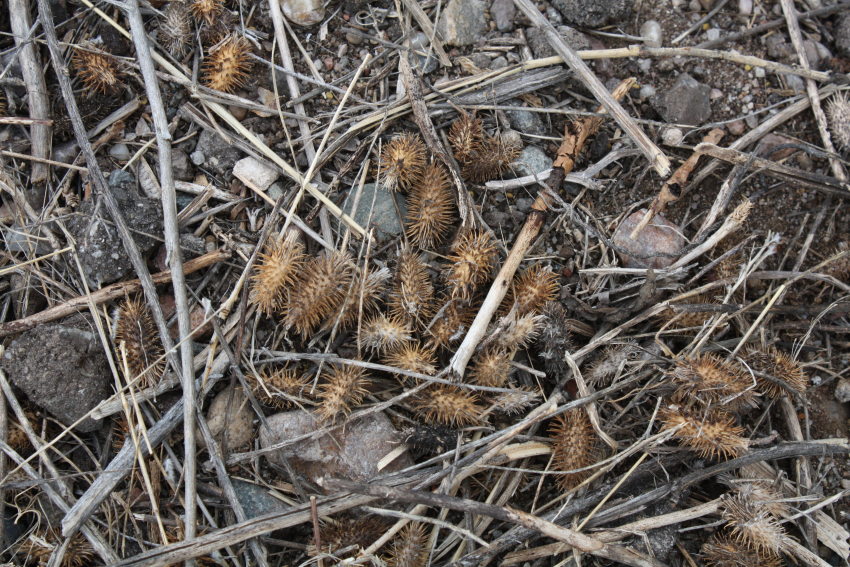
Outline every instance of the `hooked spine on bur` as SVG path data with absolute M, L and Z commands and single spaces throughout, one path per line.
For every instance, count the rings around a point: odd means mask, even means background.
M 309 382 L 306 377 L 295 368 L 283 367 L 275 369 L 263 369 L 257 374 L 251 374 L 247 376 L 251 391 L 260 403 L 274 408 L 281 409 L 289 407 L 293 404 L 287 397 L 300 397 L 309 386 Z
M 426 422 L 456 427 L 462 427 L 478 423 L 485 409 L 480 405 L 478 395 L 468 389 L 446 384 L 435 384 L 423 390 L 414 402 L 414 409 Z
M 216 21 L 224 12 L 224 0 L 192 0 L 189 9 L 196 20 L 210 26 L 214 25 Z
M 185 54 L 192 36 L 192 29 L 189 17 L 189 10 L 185 2 L 181 0 L 173 0 L 163 9 L 163 17 L 158 27 L 157 39 L 161 46 L 177 58 L 181 58 Z
M 434 350 L 412 341 L 406 342 L 394 349 L 389 350 L 382 358 L 384 364 L 408 371 L 431 376 L 436 374 L 437 370 L 437 359 Z M 403 375 L 398 375 L 399 379 L 406 380 L 409 379 Z
M 713 408 L 705 410 L 690 411 L 674 406 L 660 410 L 659 415 L 662 422 L 662 431 L 675 430 L 673 437 L 678 441 L 704 458 L 713 458 L 727 459 L 740 456 L 749 446 L 748 440 L 742 436 L 744 429 L 736 425 L 734 416 L 720 410 Z
M 388 567 L 425 567 L 430 553 L 428 536 L 426 528 L 422 523 L 412 522 L 404 526 L 390 542 L 388 554 L 384 561 Z
M 547 303 L 556 299 L 560 290 L 557 274 L 552 271 L 551 267 L 535 264 L 525 270 L 514 279 L 513 285 L 507 294 L 502 306 L 502 311 L 507 312 L 516 303 L 519 314 L 523 315 L 529 313 L 539 313 Z
M 755 382 L 739 365 L 725 360 L 714 354 L 701 353 L 678 361 L 670 374 L 677 386 L 677 390 L 673 395 L 673 400 L 691 405 L 698 402 L 706 406 L 725 406 L 735 410 L 755 406 Z
M 491 237 L 487 232 L 475 230 L 468 230 L 460 234 L 452 246 L 452 252 L 448 257 L 449 263 L 444 274 L 445 281 L 450 290 L 451 297 L 469 300 L 476 288 L 488 280 L 497 257 L 497 249 Z
M 402 345 L 412 339 L 411 329 L 401 318 L 378 313 L 363 323 L 358 334 L 358 342 L 361 348 L 373 352 L 382 353 L 397 349 Z
M 348 254 L 336 251 L 323 253 L 308 260 L 300 277 L 292 287 L 290 298 L 283 321 L 285 327 L 293 329 L 304 338 L 308 337 L 314 330 L 342 304 L 354 277 L 355 267 Z
M 245 86 L 252 64 L 250 57 L 251 49 L 250 43 L 243 37 L 235 34 L 231 34 L 212 47 L 210 51 L 205 58 L 202 66 L 203 80 L 206 86 L 214 90 L 230 93 L 241 87 Z
M 766 376 L 755 375 L 759 391 L 769 398 L 778 399 L 790 392 L 800 394 L 806 391 L 808 379 L 802 367 L 788 354 L 771 346 L 764 349 L 749 347 L 742 358 L 751 369 Z
M 318 387 L 318 398 L 320 402 L 315 411 L 318 417 L 324 421 L 333 421 L 340 415 L 347 416 L 353 407 L 359 405 L 368 392 L 368 388 L 372 381 L 366 374 L 363 368 L 349 365 L 333 364 L 324 376 L 325 382 Z
M 418 254 L 407 248 L 402 248 L 398 255 L 396 272 L 392 290 L 388 302 L 389 311 L 392 315 L 405 318 L 411 325 L 422 326 L 434 315 L 434 287 L 426 265 Z
M 829 120 L 830 131 L 837 146 L 844 151 L 850 149 L 850 101 L 844 92 L 836 94 L 832 97 L 827 105 L 827 113 Z

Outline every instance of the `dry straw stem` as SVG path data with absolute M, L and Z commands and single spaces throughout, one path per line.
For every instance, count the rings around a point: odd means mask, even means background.
M 669 267 L 671 271 L 685 266 L 703 254 L 714 248 L 718 244 L 725 238 L 742 227 L 748 216 L 753 206 L 752 202 L 745 199 L 742 203 L 737 206 L 715 233 L 710 236 L 701 244 L 680 258 Z

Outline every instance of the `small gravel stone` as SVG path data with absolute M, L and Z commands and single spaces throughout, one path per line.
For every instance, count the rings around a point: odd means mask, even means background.
M 184 150 L 177 148 L 172 151 L 172 167 L 175 179 L 182 181 L 191 181 L 193 178 L 194 169 L 190 162 L 190 158 Z
M 661 24 L 655 20 L 648 20 L 640 27 L 640 34 L 643 39 L 645 44 L 649 47 L 661 47 L 663 40 L 663 34 Z
M 534 200 L 526 197 L 516 199 L 516 208 L 520 211 L 526 213 L 530 211 Z
M 200 166 L 204 164 L 206 159 L 204 153 L 197 150 L 191 153 L 190 158 L 193 164 L 197 166 Z
M 228 387 L 217 395 L 210 404 L 206 416 L 207 424 L 213 437 L 226 454 L 239 448 L 247 446 L 254 439 L 253 420 L 253 413 L 248 398 L 240 387 Z M 205 441 L 199 430 L 197 435 L 201 446 L 205 446 Z
M 716 28 L 710 28 L 710 29 L 706 31 L 706 39 L 709 41 L 714 41 L 720 38 L 720 29 Z
M 635 240 L 631 239 L 630 234 L 644 216 L 646 210 L 642 209 L 628 216 L 616 230 L 612 241 L 626 252 L 618 254 L 625 268 L 646 268 L 661 269 L 669 266 L 675 261 L 685 245 L 685 240 L 677 226 L 666 219 L 661 214 L 657 214 L 649 224 L 640 232 Z
M 540 117 L 539 113 L 529 111 L 529 110 L 520 109 L 516 110 L 508 111 L 507 114 L 512 128 L 522 133 L 541 136 L 545 134 L 546 130 Z
M 526 28 L 526 38 L 533 55 L 537 58 L 549 57 L 557 54 L 548 40 L 544 31 L 536 27 Z M 559 34 L 568 45 L 575 50 L 583 50 L 590 48 L 590 39 L 584 34 L 568 26 L 557 26 L 557 30 Z
M 482 0 L 449 0 L 437 24 L 437 31 L 444 42 L 450 45 L 461 46 L 472 45 L 482 38 L 487 29 L 484 13 L 486 6 Z
M 742 135 L 746 128 L 744 121 L 740 120 L 736 120 L 731 122 L 726 125 L 727 130 L 732 134 L 738 136 Z
M 278 171 L 269 164 L 258 160 L 249 156 L 238 161 L 234 166 L 232 174 L 244 183 L 253 185 L 264 191 L 279 177 Z
M 288 504 L 271 495 L 269 489 L 237 478 L 231 479 L 236 497 L 242 507 L 245 514 L 248 519 L 275 512 L 281 512 L 290 507 Z
M 438 60 L 432 49 L 430 49 L 430 43 L 427 35 L 421 32 L 417 32 L 411 39 L 410 45 L 412 49 L 422 53 L 414 53 L 413 66 L 419 70 L 422 74 L 427 74 L 435 70 L 438 65 Z
M 841 378 L 836 385 L 834 396 L 840 402 L 845 403 L 850 402 L 850 379 L 846 378 Z
M 121 162 L 126 162 L 131 158 L 131 154 L 129 148 L 126 144 L 122 143 L 118 143 L 111 146 L 109 151 L 109 155 L 114 159 Z
M 356 222 L 365 227 L 370 226 L 375 227 L 377 235 L 381 239 L 399 235 L 403 230 L 393 199 L 397 202 L 402 215 L 406 214 L 406 208 L 403 196 L 399 193 L 393 193 L 377 187 L 375 183 L 366 183 L 363 188 L 356 211 L 352 214 L 353 203 L 358 187 L 352 187 L 347 194 L 342 206 L 343 211 L 352 216 Z M 374 199 L 374 208 L 372 204 Z
M 758 78 L 764 78 L 766 73 L 765 74 L 765 69 L 761 67 L 756 67 L 754 70 L 755 77 Z
M 494 58 L 490 64 L 489 68 L 492 70 L 496 70 L 504 68 L 508 66 L 508 62 L 506 58 L 502 56 Z
M 738 11 L 740 15 L 744 16 L 748 16 L 752 14 L 753 8 L 753 4 L 752 0 L 738 0 Z
M 711 115 L 710 100 L 709 96 L 711 88 L 707 85 L 700 83 L 686 73 L 681 73 L 669 90 L 658 96 L 656 105 L 657 109 L 667 123 L 698 125 L 708 120 Z
M 654 97 L 656 94 L 656 90 L 653 86 L 649 85 L 645 85 L 640 88 L 639 93 L 640 98 L 645 100 Z
M 850 57 L 850 13 L 845 13 L 839 18 L 834 27 L 833 31 L 835 39 L 835 45 L 838 49 L 840 53 L 846 57 Z
M 511 177 L 523 177 L 544 172 L 552 167 L 552 158 L 538 146 L 529 145 L 524 148 L 518 158 L 512 163 L 510 168 L 511 174 L 506 175 L 506 178 Z
M 748 115 L 744 120 L 745 123 L 748 128 L 752 129 L 758 126 L 759 120 L 758 122 L 758 117 L 754 115 Z
M 684 138 L 684 135 L 681 129 L 677 128 L 667 128 L 663 130 L 661 135 L 662 141 L 665 145 L 673 146 L 677 146 L 681 144 Z
M 497 30 L 504 33 L 513 31 L 516 14 L 516 8 L 513 0 L 494 0 L 491 5 L 490 12 L 491 17 L 495 23 Z
M 633 2 L 629 0 L 595 0 L 591 2 L 584 0 L 553 0 L 552 4 L 558 9 L 566 22 L 583 27 L 598 27 L 608 23 L 617 23 L 623 21 L 631 12 Z

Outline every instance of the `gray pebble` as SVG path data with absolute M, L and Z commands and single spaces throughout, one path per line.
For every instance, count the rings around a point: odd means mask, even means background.
M 490 69 L 495 70 L 504 68 L 508 66 L 508 62 L 505 57 L 499 56 L 492 60 L 490 64 Z
M 713 27 L 706 31 L 706 39 L 709 41 L 714 41 L 720 38 L 720 30 L 717 28 Z
M 109 151 L 110 157 L 119 161 L 127 161 L 130 159 L 131 155 L 130 151 L 127 145 L 123 143 L 119 143 L 112 145 Z
M 205 156 L 203 152 L 197 150 L 191 153 L 190 158 L 193 164 L 199 166 L 203 165 L 205 162 Z
M 495 23 L 498 31 L 503 32 L 508 32 L 513 31 L 515 23 L 516 13 L 516 8 L 513 0 L 493 0 L 490 10 L 491 17 Z
M 648 20 L 640 27 L 640 34 L 643 39 L 645 44 L 649 47 L 661 47 L 663 39 L 663 34 L 661 24 L 655 20 Z

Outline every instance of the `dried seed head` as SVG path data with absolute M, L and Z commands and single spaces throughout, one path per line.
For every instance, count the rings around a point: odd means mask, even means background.
M 123 76 L 114 57 L 102 51 L 95 49 L 92 44 L 85 44 L 75 49 L 71 60 L 72 66 L 83 83 L 86 95 L 97 94 L 108 95 L 117 93 L 120 87 Z
M 412 187 L 407 204 L 406 227 L 406 235 L 415 246 L 424 249 L 431 249 L 445 240 L 447 233 L 455 218 L 454 196 L 452 192 L 448 174 L 443 166 L 436 163 L 430 163 L 425 167 L 420 180 Z
M 783 563 L 779 555 L 759 553 L 741 544 L 727 534 L 714 534 L 711 540 L 702 545 L 701 552 L 706 567 L 781 567 Z
M 660 416 L 663 423 L 662 431 L 676 429 L 674 438 L 704 458 L 720 458 L 724 459 L 738 457 L 748 448 L 748 440 L 741 436 L 744 431 L 742 427 L 736 426 L 733 416 L 717 409 L 712 409 L 702 412 L 692 412 L 684 410 L 674 405 L 661 411 Z
M 584 376 L 588 383 L 595 386 L 603 385 L 607 385 L 613 377 L 617 375 L 627 363 L 635 359 L 640 352 L 638 345 L 632 342 L 628 342 L 617 345 L 609 346 L 605 350 L 585 373 Z
M 850 242 L 845 241 L 838 244 L 828 255 L 831 257 L 843 252 L 843 255 L 829 264 L 823 269 L 823 273 L 833 277 L 842 282 L 847 282 L 850 278 Z
M 157 384 L 165 372 L 166 364 L 164 356 L 164 350 L 160 341 L 158 332 L 149 310 L 141 298 L 132 299 L 128 298 L 120 303 L 114 314 L 113 333 L 115 346 L 124 367 L 121 355 L 122 351 L 126 353 L 126 369 L 130 372 L 126 377 L 128 383 L 138 377 L 137 388 L 144 389 Z
M 486 136 L 481 142 L 479 151 L 472 153 L 462 165 L 462 174 L 465 179 L 474 183 L 483 183 L 499 177 L 510 169 L 511 164 L 519 157 L 521 149 L 518 145 L 509 142 L 500 136 Z
M 451 125 L 448 135 L 448 139 L 453 151 L 455 159 L 460 163 L 463 164 L 470 160 L 473 155 L 477 155 L 480 150 L 481 143 L 484 137 L 483 128 L 481 120 L 470 114 L 464 112 Z
M 52 554 L 64 542 L 64 538 L 50 529 L 38 528 L 35 533 L 31 534 L 17 545 L 16 553 L 20 556 L 28 558 L 37 565 L 48 565 Z M 94 550 L 84 536 L 79 532 L 75 532 L 67 546 L 62 560 L 58 567 L 86 567 L 93 564 L 95 560 Z
M 407 342 L 411 340 L 411 328 L 399 317 L 390 317 L 382 313 L 373 316 L 362 325 L 358 337 L 358 342 L 361 348 L 367 350 L 378 353 L 383 353 L 397 349 Z
M 393 138 L 390 142 L 383 147 L 380 157 L 379 170 L 379 176 L 382 186 L 391 191 L 406 190 L 419 180 L 423 172 L 425 164 L 426 150 L 425 146 L 418 134 L 408 133 L 402 133 Z
M 495 395 L 492 400 L 493 409 L 507 415 L 515 415 L 523 412 L 529 408 L 535 406 L 540 397 L 540 393 L 535 390 L 531 390 L 523 388 L 510 388 L 510 392 L 501 392 Z
M 344 329 L 350 327 L 363 316 L 368 316 L 379 310 L 381 297 L 385 291 L 390 275 L 389 269 L 384 267 L 377 270 L 365 272 L 360 270 L 358 279 L 346 296 L 339 318 L 339 326 Z M 328 322 L 331 326 L 336 322 L 337 318 L 333 313 Z
M 410 449 L 411 456 L 416 459 L 426 456 L 432 456 L 438 454 L 444 453 L 455 446 L 458 433 L 454 429 L 441 425 L 433 426 L 421 423 L 415 423 L 413 426 L 405 431 L 405 443 Z
M 789 537 L 777 518 L 768 512 L 767 508 L 738 495 L 728 495 L 723 499 L 721 512 L 732 537 L 741 545 L 760 554 L 771 555 L 777 555 L 785 549 L 789 542 Z
M 720 476 L 720 480 L 730 487 L 737 497 L 758 508 L 763 508 L 770 514 L 778 518 L 784 517 L 790 514 L 791 510 L 781 494 L 774 487 L 774 483 L 765 479 L 752 479 Z
M 192 0 L 191 4 L 189 8 L 194 18 L 200 23 L 204 23 L 209 26 L 214 25 L 217 20 L 221 17 L 224 10 L 224 0 Z
M 259 402 L 267 406 L 279 409 L 290 407 L 292 403 L 292 398 L 297 398 L 303 395 L 305 389 L 309 387 L 309 380 L 300 372 L 294 368 L 285 367 L 274 369 L 263 369 L 259 374 L 246 376 L 252 392 Z
M 1 116 L 5 117 L 7 112 L 7 102 L 5 93 L 1 90 L 0 91 L 0 116 Z
M 399 253 L 392 293 L 388 302 L 389 311 L 393 316 L 402 317 L 411 325 L 424 326 L 434 314 L 434 288 L 427 267 L 420 257 L 409 249 L 404 248 Z
M 29 454 L 32 448 L 31 444 L 23 426 L 16 419 L 10 422 L 8 433 L 7 444 L 20 454 Z M 38 414 L 33 410 L 29 409 L 25 409 L 24 414 L 31 427 L 38 432 L 38 428 L 32 425 L 38 423 Z
M 502 307 L 503 312 L 507 312 L 516 301 L 519 314 L 534 313 L 539 313 L 546 303 L 555 299 L 560 291 L 557 274 L 553 273 L 549 266 L 543 266 L 539 264 L 535 264 L 516 277 L 512 288 L 508 293 Z
M 801 394 L 805 392 L 808 382 L 807 376 L 802 368 L 790 355 L 771 346 L 765 349 L 749 348 L 744 356 L 744 360 L 749 367 L 757 373 L 756 378 L 758 390 L 766 396 L 772 399 L 778 399 L 789 391 Z
M 543 323 L 543 316 L 531 313 L 527 313 L 518 317 L 514 314 L 510 316 L 510 319 L 496 338 L 495 343 L 500 347 L 508 351 L 512 351 L 526 347 L 533 341 L 538 334 Z
M 306 338 L 317 328 L 319 324 L 341 306 L 354 276 L 355 268 L 349 256 L 343 252 L 334 251 L 311 258 L 303 269 L 302 277 L 292 287 L 289 304 L 284 319 L 285 328 L 294 328 L 297 333 Z
M 413 522 L 406 525 L 391 541 L 389 545 L 389 554 L 384 560 L 388 567 L 426 567 L 430 552 L 428 536 L 425 526 L 420 523 Z
M 744 201 L 741 203 L 734 209 L 729 218 L 738 228 L 745 223 L 753 207 L 753 202 L 745 198 Z
M 202 68 L 204 85 L 214 90 L 230 93 L 245 85 L 252 63 L 250 58 L 251 44 L 243 37 L 235 34 L 231 34 L 211 48 L 204 60 Z
M 383 358 L 383 362 L 387 365 L 395 367 L 404 370 L 431 376 L 436 374 L 437 370 L 436 366 L 437 362 L 436 356 L 434 350 L 413 342 L 406 342 L 399 347 L 388 352 Z M 397 375 L 401 379 L 406 380 L 407 378 L 402 375 Z
M 420 395 L 413 403 L 414 410 L 427 422 L 460 427 L 478 423 L 484 410 L 479 404 L 478 396 L 470 390 L 451 385 L 439 384 L 430 387 L 422 391 Z
M 449 263 L 443 276 L 451 291 L 451 296 L 455 298 L 469 299 L 476 288 L 487 280 L 492 272 L 497 255 L 497 250 L 489 234 L 482 231 L 464 231 L 457 239 L 452 247 L 452 254 L 448 256 Z
M 325 382 L 319 386 L 318 397 L 321 403 L 315 411 L 320 420 L 333 421 L 340 415 L 348 415 L 353 407 L 359 405 L 368 391 L 368 387 L 371 383 L 371 379 L 366 375 L 364 369 L 355 366 L 339 365 L 333 365 L 325 377 Z
M 564 353 L 573 350 L 573 345 L 568 324 L 568 317 L 566 311 L 560 303 L 552 301 L 543 306 L 544 321 L 541 328 L 540 339 L 542 346 L 539 356 L 544 360 L 546 372 L 556 378 L 568 370 L 564 359 Z
M 429 339 L 428 344 L 432 349 L 446 348 L 462 339 L 474 317 L 474 313 L 469 305 L 458 301 L 450 300 L 443 310 L 439 312 L 428 329 Z
M 270 315 L 285 307 L 289 291 L 302 269 L 306 259 L 303 244 L 291 239 L 268 241 L 265 253 L 261 254 L 254 270 L 249 300 L 252 304 L 256 305 L 259 312 Z
M 599 455 L 599 439 L 594 430 L 589 418 L 584 410 L 580 408 L 576 408 L 556 417 L 548 430 L 553 443 L 553 451 L 552 462 L 555 470 L 570 473 L 557 476 L 557 483 L 561 490 L 568 491 L 574 488 L 591 475 L 592 471 L 579 469 L 583 469 L 597 462 Z
M 358 553 L 361 549 L 365 549 L 381 536 L 386 529 L 387 525 L 382 519 L 374 516 L 346 516 L 322 522 L 321 537 L 322 553 L 331 555 L 336 559 L 345 559 Z M 314 545 L 310 543 L 307 547 L 307 555 L 314 556 L 318 555 Z
M 468 374 L 471 381 L 476 384 L 491 387 L 503 387 L 508 383 L 512 368 L 511 364 L 513 357 L 510 352 L 497 348 L 487 348 L 474 356 L 472 361 L 473 365 Z
M 850 148 L 850 101 L 843 92 L 832 97 L 827 107 L 830 131 L 837 146 L 843 150 Z
M 697 403 L 704 407 L 717 406 L 735 410 L 755 406 L 755 383 L 747 373 L 737 364 L 728 362 L 716 355 L 703 353 L 690 358 L 679 360 L 670 374 L 678 388 L 672 397 L 675 402 L 690 405 Z
M 698 328 L 703 326 L 712 316 L 713 312 L 709 310 L 699 310 L 698 306 L 707 304 L 716 303 L 707 296 L 702 294 L 697 296 L 692 296 L 681 302 L 677 302 L 658 314 L 658 318 L 666 324 L 667 328 L 675 324 L 677 328 Z
M 163 17 L 158 28 L 157 40 L 163 48 L 177 58 L 182 58 L 185 53 L 192 38 L 192 31 L 188 8 L 184 0 L 171 0 L 163 11 Z

